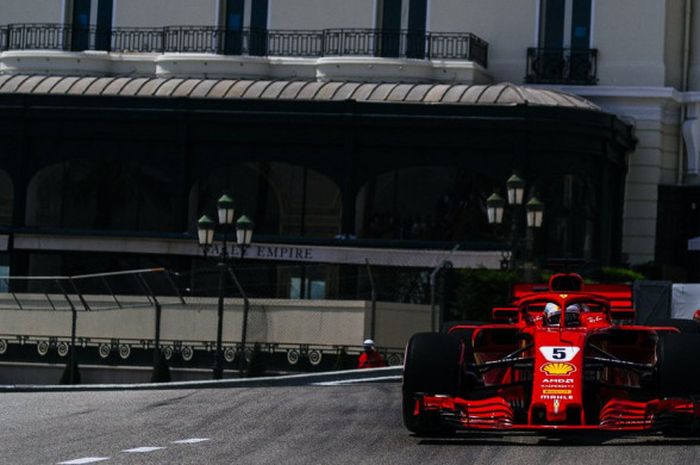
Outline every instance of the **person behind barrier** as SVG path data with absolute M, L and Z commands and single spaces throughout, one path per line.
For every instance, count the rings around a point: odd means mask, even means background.
M 364 351 L 360 355 L 358 359 L 358 368 L 370 368 L 383 367 L 387 366 L 386 362 L 380 353 L 375 349 L 374 342 L 372 339 L 366 339 L 363 343 Z

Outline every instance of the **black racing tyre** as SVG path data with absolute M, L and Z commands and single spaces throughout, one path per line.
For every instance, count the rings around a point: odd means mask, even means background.
M 657 347 L 657 368 L 656 372 L 657 388 L 661 397 L 688 396 L 700 395 L 700 372 L 698 366 L 700 359 L 700 337 L 696 334 L 687 334 L 668 333 L 659 335 L 659 339 Z
M 677 328 L 681 333 L 700 334 L 700 323 L 694 320 L 686 319 L 665 319 L 663 320 L 654 320 L 645 324 L 652 326 L 668 326 Z
M 443 424 L 438 417 L 430 418 L 414 415 L 415 401 L 415 395 L 419 393 L 453 395 L 457 393 L 458 385 L 460 349 L 460 339 L 449 335 L 438 333 L 418 333 L 412 337 L 407 345 L 404 366 L 402 391 L 403 397 L 403 417 L 405 426 L 412 432 L 418 434 L 449 433 L 452 429 Z

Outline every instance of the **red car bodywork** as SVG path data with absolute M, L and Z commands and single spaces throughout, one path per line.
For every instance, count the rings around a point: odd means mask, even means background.
M 429 393 L 416 395 L 413 414 L 433 416 L 457 429 L 508 430 L 512 429 L 641 431 L 655 428 L 663 418 L 682 416 L 692 421 L 700 416 L 700 399 L 654 397 L 652 388 L 646 388 L 654 372 L 658 335 L 663 332 L 679 332 L 675 327 L 645 326 L 623 323 L 634 318 L 630 285 L 585 285 L 578 275 L 560 275 L 553 276 L 548 285 L 515 285 L 513 306 L 493 309 L 494 324 L 458 324 L 448 329 L 451 334 L 464 334 L 459 363 L 462 370 L 460 396 Z M 543 317 L 546 302 L 553 302 L 563 310 L 575 303 L 586 304 L 576 323 L 567 322 L 563 314 L 558 324 L 548 326 Z M 556 279 L 561 277 L 575 281 L 563 286 Z M 563 287 L 578 289 L 574 291 L 558 290 Z

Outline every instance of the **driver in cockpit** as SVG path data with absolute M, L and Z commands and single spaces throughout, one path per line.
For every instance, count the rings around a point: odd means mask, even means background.
M 585 304 L 574 303 L 566 307 L 565 314 L 565 326 L 569 327 L 574 326 L 579 326 L 581 321 L 580 318 L 581 313 L 588 310 Z M 544 312 L 544 322 L 546 326 L 559 326 L 561 319 L 561 310 L 560 306 L 552 302 L 548 302 L 545 307 Z

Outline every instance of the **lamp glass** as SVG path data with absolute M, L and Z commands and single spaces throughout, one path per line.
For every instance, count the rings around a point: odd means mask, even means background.
M 525 181 L 514 173 L 506 182 L 507 190 L 508 203 L 512 205 L 522 205 L 524 199 Z
M 502 207 L 487 207 L 488 220 L 489 224 L 501 224 L 503 220 L 504 208 Z
M 537 198 L 533 197 L 526 205 L 527 215 L 527 223 L 528 227 L 533 228 L 539 228 L 542 226 L 543 218 L 543 212 L 544 206 Z
M 236 237 L 238 245 L 243 245 L 247 246 L 251 244 L 252 238 L 254 225 L 252 221 L 244 214 L 236 223 Z
M 494 192 L 491 196 L 488 197 L 486 201 L 487 211 L 487 215 L 489 224 L 502 224 L 505 204 L 504 200 L 501 196 Z
M 198 230 L 198 239 L 199 245 L 204 246 L 209 246 L 213 244 L 214 234 L 214 223 L 208 216 L 204 215 L 198 220 L 197 226 Z
M 217 207 L 218 219 L 220 224 L 229 225 L 233 223 L 235 212 L 234 203 L 232 199 L 227 195 L 222 195 L 217 202 Z

